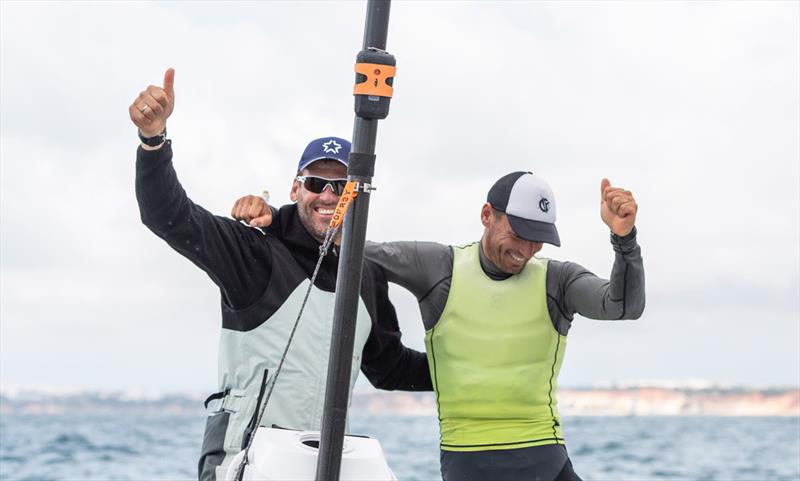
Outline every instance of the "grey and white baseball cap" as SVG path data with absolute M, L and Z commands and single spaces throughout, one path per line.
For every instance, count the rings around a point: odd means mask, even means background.
M 512 229 L 517 236 L 530 241 L 548 243 L 560 247 L 560 239 L 555 225 L 556 217 L 556 202 L 551 188 L 543 179 L 530 172 L 519 171 L 508 174 L 497 180 L 488 193 L 487 202 L 491 204 L 493 208 L 506 214 Z

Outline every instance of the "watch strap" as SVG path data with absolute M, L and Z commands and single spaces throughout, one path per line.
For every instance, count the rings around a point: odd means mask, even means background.
M 144 137 L 141 132 L 141 130 L 137 130 L 139 138 L 143 144 L 153 147 L 158 146 L 166 141 L 166 137 L 167 133 L 166 128 L 160 133 L 155 136 L 151 137 Z

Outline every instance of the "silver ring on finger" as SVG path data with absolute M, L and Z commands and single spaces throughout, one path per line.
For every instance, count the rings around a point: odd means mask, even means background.
M 149 105 L 145 103 L 144 106 L 139 109 L 140 113 L 144 113 L 149 107 Z

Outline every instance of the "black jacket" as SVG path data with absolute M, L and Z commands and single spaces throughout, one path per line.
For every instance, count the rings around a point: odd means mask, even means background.
M 140 147 L 137 152 L 136 175 L 136 193 L 142 220 L 147 227 L 182 255 L 204 270 L 221 290 L 223 328 L 246 331 L 256 328 L 274 313 L 290 293 L 304 280 L 310 278 L 319 256 L 319 244 L 301 224 L 295 205 L 285 205 L 275 213 L 272 225 L 263 232 L 228 218 L 213 215 L 189 199 L 179 182 L 172 164 L 172 150 L 169 142 L 157 151 L 145 151 Z M 363 350 L 361 370 L 375 387 L 390 390 L 433 390 L 425 354 L 403 346 L 395 310 L 388 298 L 388 286 L 381 270 L 372 262 L 364 260 L 361 295 L 372 320 L 372 328 Z M 332 293 L 335 289 L 338 264 L 338 249 L 332 249 L 323 261 L 314 286 Z

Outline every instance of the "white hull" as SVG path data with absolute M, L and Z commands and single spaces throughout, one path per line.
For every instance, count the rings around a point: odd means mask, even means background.
M 298 431 L 260 427 L 256 432 L 249 453 L 249 461 L 244 472 L 243 481 L 275 481 L 280 480 L 315 481 L 320 433 L 313 431 Z M 373 439 L 353 436 L 345 436 L 342 456 L 340 481 L 397 481 L 387 463 L 382 449 L 378 441 Z M 237 469 L 244 456 L 244 450 L 236 455 L 229 466 L 225 480 L 234 481 Z

